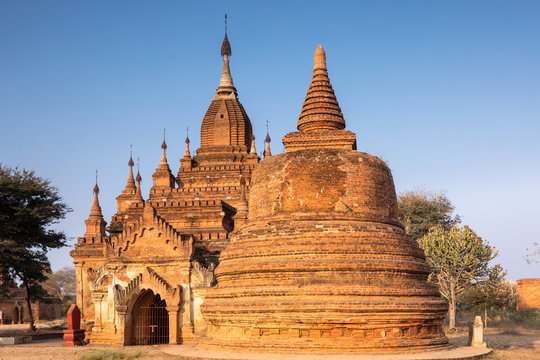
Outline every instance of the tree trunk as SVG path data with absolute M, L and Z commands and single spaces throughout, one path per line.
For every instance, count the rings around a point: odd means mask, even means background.
M 34 324 L 34 320 L 32 311 L 29 293 L 29 287 L 26 281 L 23 281 L 24 287 L 25 285 L 26 295 L 26 302 L 30 320 L 30 330 L 34 332 L 35 330 L 36 332 L 36 328 Z
M 484 310 L 484 328 L 488 329 L 487 328 L 488 326 L 487 309 L 486 307 Z
M 454 330 L 455 328 L 456 320 L 455 322 L 456 312 L 456 305 L 455 292 L 453 286 L 452 286 L 450 290 L 449 309 L 449 330 Z

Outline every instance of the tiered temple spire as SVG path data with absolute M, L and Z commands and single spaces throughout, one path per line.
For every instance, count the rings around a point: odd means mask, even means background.
M 345 121 L 329 79 L 326 64 L 326 56 L 323 48 L 320 44 L 315 51 L 314 60 L 313 77 L 304 102 L 297 126 L 298 130 L 302 132 L 316 132 L 328 130 L 339 130 L 345 128 Z
M 272 155 L 271 152 L 270 145 L 271 139 L 269 135 L 269 130 L 268 121 L 266 122 L 267 132 L 265 140 L 266 148 L 263 155 L 264 155 L 265 158 L 270 156 Z
M 136 180 L 137 184 L 136 191 L 136 199 L 140 201 L 144 201 L 141 192 L 141 184 L 142 178 L 140 174 L 139 167 L 139 157 L 137 160 L 137 171 Z
M 185 140 L 186 146 L 184 155 L 182 159 L 180 159 L 181 164 L 181 168 L 187 169 L 191 169 L 193 164 L 189 146 L 190 142 L 189 135 L 189 128 L 186 128 L 186 138 Z
M 91 209 L 90 216 L 98 216 L 102 218 L 102 211 L 99 202 L 98 196 L 99 192 L 98 179 L 98 172 L 96 169 L 96 181 L 95 185 L 93 189 L 94 195 L 94 201 Z
M 128 162 L 129 169 L 129 173 L 127 183 L 123 193 L 133 193 L 136 189 L 135 182 L 133 174 L 133 170 L 134 162 L 132 158 L 132 145 L 130 145 L 130 158 Z
M 185 141 L 186 145 L 185 151 L 184 158 L 190 158 L 191 160 L 191 157 L 189 145 L 190 142 L 189 137 L 189 128 L 187 128 L 186 131 L 186 137 Z
M 163 133 L 163 141 L 161 146 L 162 150 L 162 156 L 160 161 L 159 168 L 165 168 L 169 169 L 169 168 L 166 156 L 166 151 L 167 147 L 166 140 L 166 131 L 164 128 Z
M 298 132 L 292 132 L 286 135 L 282 140 L 287 151 L 293 151 L 311 148 L 331 148 L 356 150 L 356 135 L 352 132 L 345 129 L 345 121 L 333 89 L 329 79 L 326 64 L 326 56 L 323 48 L 320 44 L 316 50 L 314 56 L 313 76 L 307 93 L 297 125 Z
M 166 140 L 166 131 L 164 128 L 163 133 L 163 141 L 161 145 L 162 153 L 161 159 L 158 167 L 155 172 L 152 176 L 153 180 L 153 186 L 150 193 L 153 193 L 162 191 L 169 191 L 175 187 L 175 180 L 170 169 L 166 156 L 166 151 L 167 147 Z
M 257 155 L 255 143 L 255 137 L 253 133 L 251 135 L 251 142 L 250 155 L 258 156 Z
M 102 239 L 105 235 L 105 229 L 106 223 L 104 220 L 99 202 L 98 193 L 99 195 L 99 188 L 97 180 L 98 174 L 96 169 L 96 181 L 95 185 L 93 189 L 94 197 L 93 203 L 88 219 L 85 221 L 86 225 L 86 231 L 85 236 L 86 242 L 91 243 L 101 243 Z
M 237 92 L 234 86 L 229 66 L 229 57 L 232 53 L 230 44 L 228 39 L 227 32 L 227 17 L 225 14 L 225 34 L 224 39 L 222 43 L 221 49 L 221 53 L 224 62 L 222 75 L 220 80 L 220 84 L 217 90 L 218 95 L 219 94 L 233 93 L 237 96 Z

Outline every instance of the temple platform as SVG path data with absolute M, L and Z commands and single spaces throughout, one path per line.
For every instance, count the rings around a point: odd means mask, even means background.
M 169 346 L 164 346 L 159 349 L 164 353 L 176 356 L 180 359 L 185 360 L 451 360 L 480 359 L 491 353 L 491 349 L 487 348 L 457 347 L 420 352 L 370 354 L 366 353 L 348 354 L 330 354 L 318 355 L 308 354 L 304 355 L 261 353 L 243 353 L 219 352 L 196 349 L 193 345 L 174 345 Z

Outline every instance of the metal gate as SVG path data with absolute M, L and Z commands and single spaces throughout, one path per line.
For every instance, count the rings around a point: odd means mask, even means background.
M 159 294 L 145 297 L 136 311 L 135 315 L 135 319 L 133 339 L 133 345 L 140 345 L 169 344 L 169 318 L 165 300 L 161 299 Z M 147 295 L 154 295 L 151 293 Z

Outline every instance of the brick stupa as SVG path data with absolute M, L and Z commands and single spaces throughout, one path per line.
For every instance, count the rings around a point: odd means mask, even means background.
M 218 286 L 209 290 L 202 308 L 207 325 L 207 334 L 200 346 L 206 348 L 259 351 L 333 353 L 415 350 L 445 346 L 448 342 L 441 329 L 447 308 L 437 289 L 426 282 L 429 272 L 423 252 L 412 238 L 407 235 L 398 220 L 397 198 L 391 173 L 387 165 L 377 157 L 356 150 L 356 135 L 345 129 L 345 122 L 328 77 L 324 50 L 320 45 L 315 52 L 314 73 L 298 123 L 298 131 L 285 136 L 283 140 L 287 152 L 266 158 L 253 173 L 249 198 L 249 214 L 247 223 L 238 231 L 221 255 L 216 272 Z

